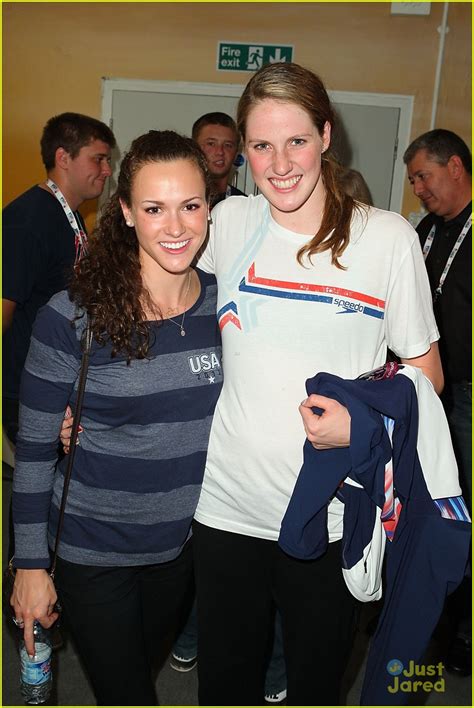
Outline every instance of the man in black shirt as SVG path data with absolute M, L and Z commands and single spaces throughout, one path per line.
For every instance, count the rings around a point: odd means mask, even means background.
M 211 198 L 211 208 L 229 196 L 237 195 L 246 196 L 241 190 L 228 183 L 239 148 L 240 140 L 236 124 L 230 115 L 220 112 L 213 112 L 205 114 L 196 120 L 192 129 L 192 137 L 198 144 L 205 155 L 208 167 L 213 183 L 213 188 Z
M 41 153 L 46 172 L 45 181 L 32 187 L 7 205 L 3 211 L 3 238 L 2 242 L 3 264 L 2 299 L 3 369 L 3 427 L 9 439 L 15 443 L 18 427 L 19 385 L 29 346 L 32 328 L 37 312 L 53 295 L 66 287 L 75 262 L 87 251 L 86 229 L 78 208 L 84 201 L 99 197 L 111 172 L 110 158 L 115 139 L 109 127 L 97 119 L 75 113 L 63 113 L 50 119 L 44 128 L 41 140 Z
M 471 301 L 472 265 L 471 219 L 472 211 L 472 158 L 468 147 L 461 138 L 449 130 L 435 129 L 420 136 L 405 150 L 404 159 L 414 192 L 428 212 L 417 227 L 433 294 L 434 310 L 441 336 L 439 344 L 445 379 L 445 387 L 442 398 L 449 422 L 458 465 L 463 493 L 470 509 L 472 494 L 472 458 L 471 454 L 472 422 L 472 309 Z M 471 638 L 469 617 L 463 617 L 455 640 L 446 660 L 447 667 L 467 675 L 471 673 Z M 470 601 L 470 595 L 462 603 L 464 612 Z

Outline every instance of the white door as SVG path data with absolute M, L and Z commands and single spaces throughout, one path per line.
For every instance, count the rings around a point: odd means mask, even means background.
M 375 205 L 382 208 L 401 211 L 405 170 L 402 159 L 403 152 L 408 143 L 411 125 L 413 98 L 409 96 L 339 92 L 329 92 L 342 125 L 335 139 L 343 163 L 360 171 L 368 184 Z M 106 197 L 114 190 L 120 160 L 134 138 L 151 129 L 172 129 L 190 136 L 193 122 L 205 112 L 222 111 L 235 117 L 235 108 L 244 86 L 229 84 L 199 84 L 183 82 L 146 81 L 103 79 L 103 94 L 102 119 L 111 126 L 117 140 L 117 147 L 114 157 L 114 171 Z M 254 193 L 254 184 L 245 161 L 237 173 L 237 186 L 248 194 Z
M 343 164 L 359 171 L 364 177 L 369 187 L 374 205 L 386 209 L 391 208 L 391 199 L 395 165 L 399 125 L 401 109 L 397 107 L 369 105 L 360 105 L 349 103 L 335 103 L 334 106 L 341 124 L 340 131 L 336 131 L 334 148 Z

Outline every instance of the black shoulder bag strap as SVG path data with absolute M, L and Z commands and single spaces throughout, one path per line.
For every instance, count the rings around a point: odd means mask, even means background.
M 81 414 L 89 361 L 89 357 L 92 341 L 92 328 L 90 320 L 86 326 L 85 337 L 85 341 L 79 377 L 78 390 L 70 441 L 70 449 L 67 466 L 65 474 L 57 529 L 51 567 L 49 572 L 52 579 L 54 580 L 60 537 L 63 525 L 68 492 L 72 471 L 74 461 L 77 437 Z

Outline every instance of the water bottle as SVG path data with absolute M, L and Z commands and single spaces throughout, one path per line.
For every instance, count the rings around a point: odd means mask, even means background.
M 20 685 L 22 697 L 27 705 L 39 705 L 47 702 L 50 695 L 52 683 L 52 674 L 51 665 L 52 647 L 50 631 L 45 629 L 38 622 L 34 622 L 35 653 L 34 657 L 30 658 L 26 650 L 23 638 L 20 642 L 20 656 L 21 666 Z

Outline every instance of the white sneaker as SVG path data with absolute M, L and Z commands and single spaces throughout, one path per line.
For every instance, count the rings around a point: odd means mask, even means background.
M 173 653 L 171 656 L 170 667 L 176 671 L 184 673 L 188 672 L 194 669 L 197 663 L 197 656 L 187 659 L 178 656 Z
M 282 703 L 285 700 L 287 696 L 287 690 L 286 688 L 281 691 L 281 692 L 274 694 L 265 694 L 265 702 L 269 704 L 273 704 L 273 705 Z

